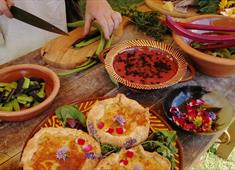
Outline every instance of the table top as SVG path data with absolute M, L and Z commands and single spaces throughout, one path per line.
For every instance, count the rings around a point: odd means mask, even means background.
M 22 122 L 10 122 L 0 121 L 0 170 L 15 169 L 19 169 L 19 162 L 23 147 L 28 137 L 35 126 L 44 119 L 47 115 L 53 111 L 59 106 L 69 102 L 70 101 L 85 99 L 93 97 L 110 96 L 114 96 L 118 93 L 123 93 L 128 97 L 136 100 L 144 106 L 152 108 L 160 114 L 162 114 L 162 107 L 161 105 L 168 92 L 173 88 L 185 85 L 201 85 L 210 89 L 214 89 L 218 91 L 228 99 L 235 109 L 235 75 L 228 78 L 217 78 L 204 75 L 197 72 L 196 77 L 191 81 L 180 83 L 171 87 L 159 90 L 140 92 L 134 91 L 123 86 L 116 87 L 110 80 L 103 65 L 99 64 L 81 73 L 64 78 L 60 78 L 61 84 L 60 92 L 54 102 L 49 109 L 33 119 Z M 177 131 L 178 136 L 183 148 L 183 153 L 184 169 L 188 169 L 198 161 L 202 154 L 206 152 L 211 145 L 218 139 L 222 132 L 209 136 L 205 136 L 195 135 L 181 131 Z M 0 68 L 5 67 L 8 65 L 24 63 L 32 63 L 46 66 L 56 71 L 60 70 L 51 67 L 42 61 L 40 54 L 40 50 L 37 50 L 7 64 L 0 66 Z M 135 30 L 135 31 L 128 35 L 124 35 L 125 39 L 142 38 L 146 38 Z M 126 29 L 129 33 L 128 29 L 134 29 L 130 27 Z

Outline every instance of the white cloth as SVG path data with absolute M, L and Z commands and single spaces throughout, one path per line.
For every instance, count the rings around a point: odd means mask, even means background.
M 48 41 L 53 38 L 55 38 L 59 34 L 52 33 L 35 27 L 22 22 L 15 19 L 9 19 L 4 16 L 0 16 L 0 27 L 3 33 L 5 41 L 4 45 L 0 45 L 0 64 L 5 63 L 18 57 L 26 54 L 44 45 Z M 49 22 L 63 30 L 67 32 L 66 21 L 66 17 L 65 4 L 64 0 L 14 0 L 15 6 L 16 6 L 25 10 Z

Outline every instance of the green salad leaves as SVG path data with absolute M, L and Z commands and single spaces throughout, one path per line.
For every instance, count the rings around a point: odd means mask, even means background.
M 57 117 L 61 120 L 64 126 L 68 126 L 72 128 L 78 127 L 82 129 L 86 129 L 86 119 L 83 113 L 74 105 L 63 105 L 65 106 L 58 107 L 55 112 Z
M 142 143 L 143 148 L 147 151 L 151 152 L 155 152 L 154 151 L 167 158 L 171 163 L 171 169 L 174 169 L 175 165 L 174 155 L 177 153 L 177 149 L 174 144 L 175 144 L 177 138 L 176 133 L 176 131 L 171 131 L 166 130 L 162 131 L 156 131 L 151 134 L 147 140 Z

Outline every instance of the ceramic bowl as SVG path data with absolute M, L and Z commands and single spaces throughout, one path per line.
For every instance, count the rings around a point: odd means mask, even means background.
M 42 102 L 37 105 L 23 110 L 10 112 L 6 112 L 0 111 L 0 120 L 13 121 L 21 121 L 29 119 L 39 114 L 47 109 L 53 101 L 57 95 L 59 90 L 60 84 L 59 78 L 58 77 L 53 71 L 46 67 L 37 65 L 35 64 L 22 64 L 18 65 L 15 65 L 7 67 L 4 68 L 0 70 L 0 82 L 5 82 L 9 83 L 18 80 L 19 78 L 26 77 L 33 77 L 42 78 L 45 82 L 45 87 L 46 99 Z
M 216 132 L 225 130 L 230 123 L 233 118 L 233 112 L 231 104 L 221 95 L 218 92 L 214 91 L 209 91 L 204 88 L 205 87 L 197 86 L 183 86 L 185 87 L 178 88 L 173 90 L 168 94 L 163 103 L 163 109 L 166 116 L 171 123 L 176 126 L 186 131 L 205 135 L 208 135 L 216 133 Z M 219 125 L 218 126 L 215 131 L 209 132 L 195 132 L 188 130 L 187 130 L 182 127 L 177 125 L 172 118 L 172 113 L 170 112 L 170 108 L 173 107 L 177 107 L 179 106 L 179 110 L 183 112 L 182 108 L 186 108 L 184 107 L 180 107 L 184 103 L 188 101 L 190 100 L 188 99 L 202 99 L 206 102 L 205 103 L 210 105 L 210 107 L 221 108 L 221 109 L 218 113 L 218 118 L 215 123 Z
M 173 38 L 180 48 L 185 52 L 190 55 L 191 58 L 194 62 L 197 68 L 203 73 L 212 76 L 221 77 L 225 77 L 230 76 L 235 73 L 235 60 L 223 58 L 216 57 L 202 52 L 193 48 L 189 45 L 191 41 L 190 39 L 181 36 L 174 33 L 173 34 Z M 194 23 L 197 24 L 205 24 L 210 25 L 208 24 L 228 26 L 230 25 L 235 26 L 235 19 L 234 19 L 219 15 L 201 15 L 199 16 L 191 17 L 184 20 L 182 22 Z M 200 30 L 194 30 L 194 32 L 199 33 L 205 33 L 205 31 Z
M 141 90 L 148 90 L 159 89 L 171 86 L 177 83 L 190 80 L 194 77 L 195 71 L 193 67 L 187 63 L 183 56 L 183 53 L 179 50 L 167 44 L 155 41 L 147 40 L 129 40 L 116 45 L 107 52 L 105 59 L 103 53 L 99 57 L 104 63 L 107 71 L 112 78 L 118 82 L 130 88 Z M 187 71 L 188 67 L 190 71 L 190 76 L 186 75 Z

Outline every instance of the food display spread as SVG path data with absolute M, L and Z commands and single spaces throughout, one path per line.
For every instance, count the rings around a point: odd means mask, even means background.
M 149 170 L 153 168 L 158 169 L 167 170 L 174 169 L 175 165 L 175 155 L 178 151 L 175 144 L 176 140 L 176 135 L 175 131 L 163 130 L 156 131 L 149 135 L 150 129 L 150 114 L 149 109 L 142 106 L 137 102 L 127 98 L 124 94 L 119 94 L 115 97 L 96 101 L 86 113 L 86 122 L 87 134 L 86 129 L 80 130 L 70 127 L 71 124 L 64 124 L 65 127 L 39 127 L 39 131 L 30 139 L 24 149 L 21 161 L 23 169 L 27 170 L 34 169 L 34 170 L 41 169 L 85 169 L 90 170 L 95 169 L 99 170 L 104 169 L 110 170 L 125 169 L 144 169 Z M 74 107 L 68 107 L 71 105 L 66 105 L 58 108 L 56 112 L 62 122 L 65 116 L 67 120 L 76 119 L 83 125 L 80 112 L 74 117 Z M 63 118 L 59 116 L 63 113 Z
M 178 140 L 176 132 L 161 118 L 161 114 L 155 113 L 153 109 L 144 106 L 148 101 L 142 105 L 136 101 L 127 97 L 119 92 L 115 97 L 105 98 L 97 98 L 85 101 L 81 95 L 78 103 L 67 101 L 67 104 L 59 107 L 46 117 L 34 130 L 24 146 L 20 164 L 24 170 L 183 170 L 183 163 L 182 148 Z M 82 28 L 77 28 L 67 37 L 60 37 L 48 43 L 42 50 L 44 58 L 50 56 L 57 58 L 61 68 L 74 68 L 73 70 L 57 73 L 62 77 L 77 73 L 89 68 L 98 63 L 99 59 L 103 60 L 107 74 L 115 85 L 123 85 L 129 88 L 134 88 L 133 93 L 144 91 L 143 95 L 153 94 L 154 102 L 162 91 L 152 91 L 148 94 L 147 90 L 160 89 L 181 82 L 191 80 L 194 76 L 194 69 L 185 60 L 182 52 L 167 42 L 167 38 L 172 32 L 174 36 L 179 36 L 183 42 L 182 49 L 189 48 L 194 52 L 183 50 L 193 56 L 197 51 L 213 56 L 217 59 L 226 58 L 231 66 L 235 58 L 235 28 L 233 24 L 228 25 L 214 24 L 220 20 L 213 16 L 199 21 L 185 22 L 167 15 L 166 17 L 155 11 L 143 12 L 138 10 L 139 7 L 120 5 L 116 1 L 109 0 L 116 10 L 124 16 L 130 17 L 125 22 L 134 24 L 141 31 L 155 40 L 132 40 L 120 43 L 112 46 L 113 36 L 108 40 L 104 39 L 104 34 L 99 24 L 93 22 L 93 28 L 89 35 L 83 37 L 81 33 Z M 224 130 L 232 119 L 230 107 L 219 100 L 218 96 L 205 99 L 203 95 L 210 92 L 200 87 L 185 86 L 168 93 L 164 101 L 160 101 L 163 106 L 163 110 L 168 121 L 179 130 L 202 135 L 215 133 Z M 47 94 L 46 81 L 40 78 L 26 76 L 11 82 L 0 82 L 0 112 L 6 113 L 23 111 L 42 103 L 51 97 Z M 171 12 L 175 11 L 185 14 L 193 8 L 193 14 L 197 15 L 209 13 L 224 14 L 220 21 L 234 23 L 235 7 L 234 1 L 226 0 L 205 1 L 201 0 L 169 0 L 163 2 L 162 8 Z M 74 61 L 67 58 L 69 54 L 76 54 L 85 49 L 82 60 L 78 58 L 79 64 L 74 65 Z M 78 21 L 67 25 L 72 28 L 84 26 L 85 21 Z M 60 55 L 68 60 L 69 66 L 55 55 L 61 47 Z M 186 74 L 188 67 L 191 74 Z M 154 1 L 144 0 L 150 4 Z M 168 43 L 158 43 L 164 40 Z M 156 104 L 151 101 L 152 107 Z M 224 16 L 230 16 L 230 20 Z M 67 79 L 60 79 L 66 82 Z M 53 48 L 58 45 L 58 49 Z

